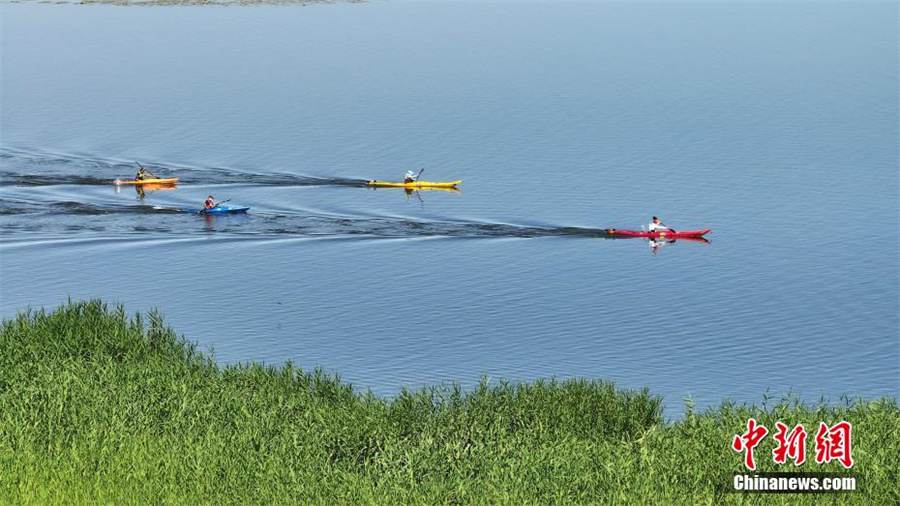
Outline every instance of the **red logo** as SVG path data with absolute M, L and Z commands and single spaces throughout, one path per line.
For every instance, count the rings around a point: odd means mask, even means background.
M 851 442 L 852 426 L 850 422 L 842 421 L 829 427 L 822 421 L 815 436 L 815 460 L 817 464 L 826 464 L 835 459 L 849 470 L 853 465 Z M 793 460 L 796 467 L 802 465 L 806 459 L 806 442 L 807 432 L 800 423 L 788 432 L 788 427 L 778 420 L 774 437 L 778 445 L 772 450 L 773 460 L 776 464 L 786 464 L 788 459 Z M 745 453 L 745 467 L 754 471 L 756 467 L 753 451 L 767 435 L 770 431 L 764 426 L 758 423 L 750 417 L 747 421 L 747 432 L 741 435 L 735 435 L 732 442 L 732 450 Z
M 749 418 L 747 424 L 747 432 L 743 435 L 735 435 L 733 440 L 732 447 L 735 451 L 740 452 L 746 451 L 745 458 L 745 464 L 748 469 L 755 470 L 756 467 L 753 455 L 753 450 L 762 440 L 768 433 L 768 429 L 762 425 L 758 425 L 754 418 Z
M 852 467 L 853 463 L 851 452 L 851 437 L 852 425 L 848 422 L 842 421 L 829 428 L 825 423 L 821 423 L 815 437 L 816 447 L 816 463 L 823 464 L 835 460 L 839 461 L 844 467 L 848 469 Z
M 777 430 L 774 436 L 779 445 L 773 450 L 773 459 L 775 463 L 782 464 L 786 463 L 788 457 L 794 461 L 795 466 L 801 465 L 805 462 L 806 446 L 806 432 L 803 426 L 799 424 L 795 426 L 787 436 L 787 426 L 779 421 L 776 425 Z

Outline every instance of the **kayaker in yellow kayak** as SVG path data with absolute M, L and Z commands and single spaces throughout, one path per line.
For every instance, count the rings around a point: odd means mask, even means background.
M 417 181 L 420 174 L 421 174 L 421 170 L 418 175 L 416 174 L 410 170 L 408 170 L 404 178 L 404 184 L 407 184 L 412 183 Z

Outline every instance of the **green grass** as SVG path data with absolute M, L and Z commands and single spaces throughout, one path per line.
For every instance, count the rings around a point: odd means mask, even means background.
M 788 400 L 763 408 L 727 404 L 700 414 L 688 412 L 682 421 L 664 422 L 660 398 L 645 391 L 622 391 L 609 382 L 588 380 L 485 384 L 465 392 L 455 385 L 402 392 L 389 400 L 362 393 L 322 371 L 306 372 L 290 364 L 275 368 L 256 365 L 221 367 L 163 324 L 158 314 L 127 316 L 121 307 L 111 310 L 99 301 L 71 303 L 52 312 L 29 312 L 3 322 L 0 332 L 0 504 L 189 504 L 274 503 L 359 504 L 431 503 L 555 504 L 564 503 L 655 504 L 899 504 L 900 410 L 895 400 L 808 406 Z M 742 471 L 742 456 L 729 449 L 732 436 L 742 432 L 750 415 L 773 430 L 775 420 L 804 424 L 809 433 L 807 463 L 797 469 L 804 472 L 841 471 L 836 463 L 818 467 L 813 461 L 814 431 L 820 421 L 831 424 L 844 419 L 853 423 L 853 475 L 860 479 L 858 492 L 824 495 L 728 493 L 733 473 Z M 787 471 L 795 468 L 771 463 L 772 435 L 756 450 L 762 471 Z

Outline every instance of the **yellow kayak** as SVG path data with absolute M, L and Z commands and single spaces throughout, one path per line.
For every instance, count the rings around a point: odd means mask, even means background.
M 145 185 L 149 184 L 162 185 L 172 185 L 176 184 L 179 178 L 146 178 L 141 180 L 118 180 L 113 181 L 113 184 L 120 185 Z
M 409 183 L 397 182 L 387 182 L 374 180 L 366 182 L 368 186 L 379 187 L 408 188 L 454 188 L 462 182 L 462 180 L 450 182 L 438 182 L 418 181 Z
M 173 191 L 177 189 L 177 185 L 174 183 L 165 184 L 155 183 L 148 183 L 144 184 L 132 185 L 138 192 L 143 191 Z
M 404 188 L 405 192 L 409 193 L 421 191 L 433 191 L 440 192 L 457 193 L 461 193 L 460 189 L 456 187 L 419 187 L 417 188 Z

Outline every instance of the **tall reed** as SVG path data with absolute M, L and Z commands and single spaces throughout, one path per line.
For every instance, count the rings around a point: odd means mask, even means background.
M 899 504 L 900 411 L 895 400 L 848 401 L 838 405 L 805 405 L 792 398 L 762 408 L 728 403 L 700 414 L 689 411 L 682 421 L 664 422 L 660 398 L 646 391 L 617 390 L 610 381 L 586 380 L 482 383 L 469 391 L 454 385 L 403 390 L 390 400 L 359 391 L 322 370 L 305 371 L 296 366 L 219 365 L 165 325 L 158 313 L 132 316 L 97 300 L 69 303 L 53 311 L 29 311 L 3 322 L 0 332 L 0 504 L 182 504 L 313 503 L 318 504 L 403 503 L 814 504 L 832 502 L 859 504 Z M 771 428 L 777 420 L 811 427 L 844 419 L 853 422 L 855 466 L 850 474 L 861 478 L 859 491 L 829 495 L 745 495 L 727 492 L 733 474 L 742 471 L 742 457 L 730 449 L 731 437 L 743 431 L 750 415 Z M 757 449 L 763 471 L 795 469 L 771 463 L 771 438 Z M 797 467 L 802 472 L 842 471 L 838 465 Z

